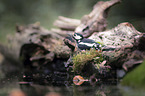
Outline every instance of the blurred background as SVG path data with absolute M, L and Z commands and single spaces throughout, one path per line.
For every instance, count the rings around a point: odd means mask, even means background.
M 6 40 L 7 34 L 14 34 L 15 32 L 15 26 L 16 24 L 23 25 L 29 24 L 37 22 L 40 22 L 41 26 L 42 26 L 47 29 L 49 29 L 54 26 L 53 25 L 54 19 L 55 21 L 59 15 L 64 16 L 72 18 L 80 19 L 83 15 L 88 14 L 92 9 L 94 4 L 95 4 L 99 1 L 108 1 L 106 0 L 0 0 L 0 43 L 6 43 Z M 122 22 L 129 22 L 133 24 L 138 31 L 144 32 L 145 30 L 145 11 L 144 13 L 145 5 L 145 0 L 122 0 L 122 3 L 121 3 L 117 5 L 113 6 L 109 12 L 107 20 L 108 20 L 108 29 L 112 28 L 118 24 Z

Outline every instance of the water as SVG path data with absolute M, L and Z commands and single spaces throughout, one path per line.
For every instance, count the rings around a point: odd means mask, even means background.
M 84 81 L 81 85 L 75 85 L 73 82 L 73 75 L 72 78 L 68 78 L 71 77 L 70 75 L 66 74 L 66 71 L 60 70 L 55 70 L 57 69 L 63 69 L 59 67 L 60 65 L 60 63 L 58 63 L 59 65 L 55 66 L 54 70 L 52 72 L 51 70 L 49 71 L 45 69 L 46 67 L 42 68 L 42 70 L 30 69 L 32 70 L 26 70 L 25 75 L 22 69 L 24 68 L 22 66 L 22 68 L 13 64 L 6 62 L 6 63 L 2 65 L 5 65 L 5 67 L 0 66 L 0 68 L 4 70 L 5 69 L 4 73 L 7 73 L 6 77 L 2 79 L 0 79 L 0 96 L 145 96 L 145 90 L 139 89 L 132 89 L 134 88 L 120 86 L 118 82 L 116 83 L 113 82 L 113 80 L 111 80 L 108 82 L 107 83 L 104 79 L 105 82 L 101 83 L 97 81 L 98 82 L 91 82 L 88 80 Z M 29 74 L 32 72 L 34 74 Z M 90 78 L 86 78 L 84 79 L 88 79 Z M 30 77 L 34 76 L 33 77 L 33 78 Z M 14 66 L 9 66 L 12 65 Z M 49 77 L 48 75 L 49 73 Z M 23 76 L 23 80 L 22 78 Z M 26 82 L 25 80 L 26 78 Z
M 120 86 L 119 84 L 97 84 L 91 85 L 90 82 L 86 81 L 82 84 L 83 85 L 78 86 L 72 83 L 72 84 L 67 85 L 67 82 L 66 85 L 64 86 L 56 86 L 48 85 L 50 86 L 43 84 L 44 85 L 37 84 L 33 82 L 20 82 L 20 81 L 17 75 L 13 75 L 8 78 L 6 78 L 0 82 L 0 96 L 145 96 L 145 91 L 140 89 L 132 89 L 134 88 Z M 62 82 L 61 80 L 60 82 Z M 68 81 L 64 81 L 66 82 Z M 18 95 L 15 95 L 16 94 Z

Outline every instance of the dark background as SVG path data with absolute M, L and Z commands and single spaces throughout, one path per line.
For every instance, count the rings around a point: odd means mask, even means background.
M 64 16 L 72 18 L 80 19 L 83 15 L 88 14 L 92 9 L 94 4 L 98 2 L 99 1 L 108 1 L 106 0 L 0 0 L 0 42 L 7 44 L 6 43 L 6 38 L 7 34 L 14 34 L 15 30 L 15 25 L 17 24 L 24 25 L 34 23 L 38 21 L 41 25 L 42 26 L 48 29 L 50 29 L 53 25 L 54 19 L 55 21 L 59 15 Z M 138 30 L 142 32 L 144 32 L 145 30 L 145 11 L 144 13 L 145 7 L 145 0 L 122 0 L 122 2 L 121 3 L 114 6 L 113 6 L 109 12 L 108 18 L 108 29 L 112 28 L 118 24 L 122 22 L 129 22 L 133 24 L 136 28 Z

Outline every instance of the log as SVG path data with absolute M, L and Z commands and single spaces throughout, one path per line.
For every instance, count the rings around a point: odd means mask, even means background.
M 18 72 L 22 71 L 22 67 L 23 68 L 21 63 L 18 59 L 18 56 L 16 56 L 15 51 L 10 49 L 9 47 L 3 44 L 0 44 L 0 81 L 3 82 L 1 81 L 6 80 L 10 77 L 8 76 L 13 76 L 15 73 L 15 76 L 17 72 L 18 74 L 16 75 L 20 74 L 19 75 L 21 74 Z
M 36 24 L 32 24 L 25 26 L 17 26 L 16 31 L 18 32 L 13 36 L 9 36 L 9 41 L 10 45 L 14 51 L 15 49 L 17 52 L 17 56 L 19 56 L 20 52 L 16 50 L 18 50 L 22 49 L 22 46 L 26 44 L 34 44 L 44 47 L 44 49 L 48 50 L 49 51 L 54 52 L 59 54 L 61 52 L 56 52 L 58 51 L 62 51 L 60 50 L 56 50 L 62 47 L 63 49 L 64 47 L 64 53 L 65 55 L 65 51 L 70 51 L 69 50 L 69 48 L 66 48 L 68 47 L 64 45 L 63 40 L 63 39 L 66 35 L 63 34 L 65 33 L 59 33 L 59 35 L 57 30 L 56 32 L 50 31 L 49 30 L 42 28 L 44 27 L 41 27 L 39 23 L 34 23 Z M 57 49 L 56 47 L 57 45 Z M 66 52 L 67 53 L 69 52 Z
M 57 73 L 53 75 L 55 76 L 56 75 L 65 74 L 65 77 L 67 72 L 72 73 L 72 70 L 70 71 L 65 68 L 73 65 L 72 58 L 75 54 L 80 53 L 73 50 L 77 49 L 76 42 L 71 39 L 74 32 L 82 33 L 84 37 L 87 38 L 95 40 L 96 42 L 100 42 L 106 47 L 102 47 L 108 49 L 108 50 L 101 52 L 102 55 L 103 53 L 104 61 L 100 62 L 100 69 L 104 71 L 104 68 L 109 67 L 105 65 L 107 65 L 111 66 L 111 68 L 110 72 L 104 73 L 98 69 L 95 68 L 96 64 L 92 61 L 90 60 L 86 63 L 86 67 L 82 68 L 83 71 L 88 74 L 88 76 L 92 75 L 93 73 L 94 72 L 98 75 L 100 73 L 99 78 L 105 78 L 100 76 L 105 76 L 110 73 L 113 72 L 112 70 L 123 69 L 127 71 L 132 68 L 135 65 L 142 63 L 143 60 L 145 56 L 145 46 L 144 44 L 145 38 L 144 34 L 136 30 L 133 26 L 133 25 L 127 22 L 119 24 L 115 28 L 108 30 L 104 31 L 107 25 L 106 18 L 108 9 L 114 5 L 120 2 L 120 0 L 110 0 L 112 1 L 101 2 L 103 1 L 98 2 L 94 7 L 92 11 L 89 15 L 84 15 L 81 20 L 72 19 L 60 16 L 57 18 L 59 19 L 54 22 L 54 25 L 59 28 L 58 29 L 54 29 L 48 30 L 40 26 L 40 23 L 31 24 L 26 26 L 16 26 L 17 32 L 14 36 L 10 38 L 11 45 L 14 50 L 19 50 L 21 51 L 15 54 L 19 55 L 23 63 L 26 70 L 27 75 L 31 73 L 30 77 L 34 75 L 36 79 L 41 78 L 41 74 L 48 75 L 48 80 L 56 78 L 52 76 L 52 73 Z M 97 74 L 96 71 L 92 71 L 91 71 L 90 75 L 89 73 L 91 69 L 88 70 L 88 68 L 92 68 L 94 70 L 98 70 L 101 72 Z M 74 49 L 70 49 L 66 44 L 70 45 Z M 70 38 L 66 37 L 69 33 Z M 109 50 L 109 49 L 113 48 L 115 50 Z M 58 76 L 62 78 L 63 76 Z
M 58 18 L 59 19 L 54 22 L 54 25 L 57 27 L 64 30 L 69 30 L 79 33 L 83 34 L 84 37 L 88 37 L 95 32 L 102 31 L 106 29 L 107 25 L 107 21 L 106 21 L 108 10 L 111 7 L 116 4 L 120 2 L 120 0 L 110 0 L 112 1 L 107 1 L 105 2 L 101 1 L 96 4 L 95 5 L 91 13 L 90 11 L 90 14 L 86 15 L 85 14 L 82 18 L 80 22 L 80 20 L 72 19 L 64 17 L 59 16 Z
M 107 56 L 108 62 L 108 64 L 116 68 L 114 69 L 121 68 L 122 68 L 126 70 L 126 71 L 130 71 L 128 69 L 132 68 L 134 65 L 142 63 L 144 59 L 145 55 L 143 49 L 144 51 L 144 46 L 141 45 L 143 45 L 144 37 L 143 33 L 140 32 L 135 29 L 133 25 L 127 22 L 126 22 L 119 24 L 114 28 L 113 29 L 102 32 L 100 32 L 92 34 L 93 35 L 88 38 L 95 40 L 97 42 L 101 42 L 106 46 L 110 48 L 115 48 L 115 50 L 111 51 L 104 51 L 103 53 L 106 58 Z M 133 61 L 134 63 L 131 62 Z M 139 58 L 136 58 L 137 57 Z
M 112 68 L 116 70 L 117 69 L 123 69 L 127 71 L 129 71 L 135 66 L 142 63 L 145 57 L 145 51 L 144 53 L 145 47 L 144 42 L 145 38 L 144 34 L 136 30 L 133 25 L 127 22 L 125 22 L 117 25 L 115 28 L 101 32 L 96 33 L 92 34 L 89 38 L 90 39 L 94 40 L 94 41 L 102 43 L 105 47 L 104 48 L 109 50 L 107 51 L 103 51 L 102 53 L 104 57 L 107 61 L 106 65 L 110 65 L 111 67 Z M 68 63 L 68 66 L 70 62 L 72 65 L 72 62 L 70 60 Z M 110 50 L 108 49 L 113 49 L 112 48 L 116 50 Z
M 66 17 L 60 16 L 59 15 L 58 20 L 55 21 L 53 25 L 63 30 L 67 30 L 74 31 L 75 28 L 80 24 L 80 20 L 68 18 Z
M 107 26 L 107 21 L 106 21 L 108 9 L 114 5 L 120 2 L 120 0 L 110 0 L 112 1 L 107 1 L 105 2 L 101 1 L 96 4 L 93 9 L 91 13 L 82 17 L 81 22 L 81 23 L 75 30 L 75 32 L 80 33 L 82 33 L 84 37 L 88 37 L 92 35 L 91 34 L 95 33 L 93 32 L 101 31 L 105 30 Z

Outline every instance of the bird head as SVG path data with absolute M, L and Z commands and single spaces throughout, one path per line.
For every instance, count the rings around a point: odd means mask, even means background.
M 77 41 L 82 40 L 84 38 L 82 34 L 78 33 L 74 33 L 73 36 L 73 38 Z

